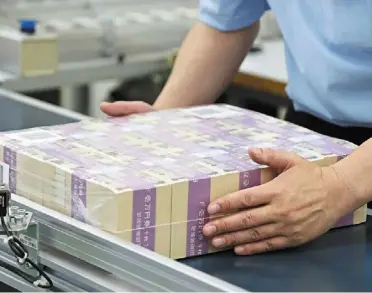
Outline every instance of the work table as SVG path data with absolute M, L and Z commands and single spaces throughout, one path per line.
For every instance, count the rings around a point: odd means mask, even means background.
M 342 292 L 351 291 L 355 292 L 372 291 L 372 217 L 369 215 L 367 223 L 356 226 L 337 229 L 329 232 L 309 244 L 293 249 L 246 257 L 237 256 L 231 251 L 223 252 L 191 259 L 181 261 L 192 267 L 250 291 L 275 291 L 300 292 L 307 291 L 335 291 Z

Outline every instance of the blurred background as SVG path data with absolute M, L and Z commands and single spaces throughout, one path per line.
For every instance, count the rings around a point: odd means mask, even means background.
M 166 82 L 179 47 L 198 16 L 198 0 L 0 0 L 0 87 L 95 117 L 101 117 L 99 106 L 102 101 L 133 100 L 142 100 L 152 104 Z M 271 13 L 266 13 L 262 20 L 260 33 L 252 51 L 247 56 L 232 83 L 217 101 L 231 104 L 279 117 L 284 116 L 287 99 L 284 88 L 287 79 L 282 38 L 274 17 Z M 20 32 L 27 35 L 27 38 L 19 37 Z

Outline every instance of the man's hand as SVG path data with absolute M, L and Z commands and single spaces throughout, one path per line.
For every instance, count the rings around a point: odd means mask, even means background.
M 102 103 L 100 109 L 101 107 L 101 111 L 108 115 L 113 117 L 130 115 L 133 114 L 145 113 L 147 112 L 154 111 L 154 108 L 150 105 L 144 102 L 138 101 L 128 102 L 120 101 L 118 102 L 110 103 L 106 102 Z
M 212 238 L 212 245 L 218 248 L 234 247 L 237 254 L 242 255 L 249 255 L 297 246 L 313 240 L 330 229 L 344 215 L 356 208 L 355 200 L 352 194 L 347 194 L 345 184 L 333 167 L 321 167 L 294 154 L 267 149 L 249 150 L 250 157 L 257 163 L 268 166 L 278 171 L 279 176 L 267 183 L 259 186 L 230 194 L 210 204 L 208 208 L 209 215 L 227 214 L 240 209 L 240 212 L 211 220 L 203 229 L 205 236 Z

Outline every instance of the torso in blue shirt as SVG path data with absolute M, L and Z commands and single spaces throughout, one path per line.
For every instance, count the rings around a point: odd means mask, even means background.
M 200 19 L 205 22 L 221 30 L 232 30 L 246 27 L 259 19 L 266 10 L 270 9 L 274 12 L 284 37 L 286 48 L 286 60 L 289 79 L 287 89 L 288 95 L 294 102 L 296 109 L 304 111 L 339 125 L 372 127 L 372 0 L 205 0 L 201 0 Z

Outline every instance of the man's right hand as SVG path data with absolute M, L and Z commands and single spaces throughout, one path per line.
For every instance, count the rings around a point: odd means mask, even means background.
M 131 115 L 132 114 L 147 113 L 145 112 L 155 111 L 155 109 L 150 105 L 144 102 L 140 101 L 120 101 L 112 103 L 106 102 L 105 102 L 101 104 L 100 108 L 102 112 L 109 116 L 115 117 Z

